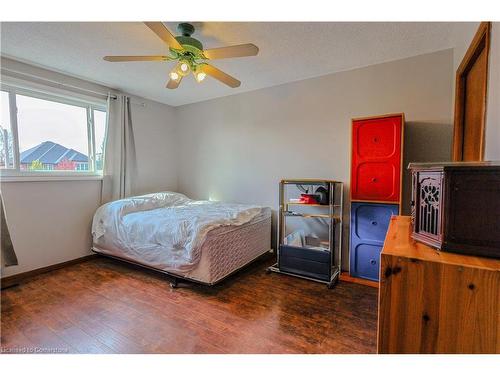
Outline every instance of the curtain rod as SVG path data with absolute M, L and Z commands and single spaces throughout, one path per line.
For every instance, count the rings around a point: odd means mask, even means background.
M 63 83 L 53 80 L 45 78 L 40 77 L 36 75 L 28 73 L 18 71 L 2 67 L 1 70 L 2 72 L 13 73 L 22 76 L 33 78 L 39 81 L 46 82 L 56 85 L 63 88 L 68 88 L 82 92 L 85 92 L 106 97 L 110 96 L 111 99 L 117 99 L 117 95 L 111 95 L 109 92 L 107 93 L 100 92 L 80 87 L 65 83 Z

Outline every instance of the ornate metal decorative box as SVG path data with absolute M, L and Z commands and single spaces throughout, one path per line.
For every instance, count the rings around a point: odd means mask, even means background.
M 411 163 L 409 167 L 412 175 L 412 188 L 411 211 L 413 230 L 412 237 L 416 240 L 445 251 L 489 257 L 500 258 L 500 163 L 492 162 L 463 162 L 459 163 Z

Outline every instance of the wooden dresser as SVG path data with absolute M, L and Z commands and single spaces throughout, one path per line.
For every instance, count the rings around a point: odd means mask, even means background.
M 410 217 L 404 216 L 393 216 L 390 221 L 389 228 L 381 255 L 378 331 L 378 353 L 500 353 L 500 260 L 438 251 L 433 248 L 412 239 Z

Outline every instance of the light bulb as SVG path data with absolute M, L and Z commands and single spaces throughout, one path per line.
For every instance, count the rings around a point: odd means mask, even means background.
M 189 74 L 190 70 L 190 66 L 188 62 L 184 60 L 180 60 L 176 67 L 176 72 L 182 76 L 185 76 Z
M 199 72 L 195 73 L 195 78 L 198 83 L 202 82 L 206 77 L 206 73 L 202 72 Z
M 189 68 L 188 64 L 183 62 L 182 64 L 181 62 L 180 68 L 182 72 L 188 72 Z
M 178 73 L 174 71 L 171 71 L 169 74 L 170 80 L 171 78 L 174 82 L 175 81 L 179 80 L 180 77 Z

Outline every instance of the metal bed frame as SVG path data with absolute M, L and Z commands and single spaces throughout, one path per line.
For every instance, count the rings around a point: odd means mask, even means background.
M 256 258 L 251 260 L 222 278 L 215 282 L 209 283 L 182 276 L 163 270 L 150 266 L 128 259 L 120 257 L 102 253 L 98 251 L 93 247 L 91 247 L 91 251 L 97 255 L 116 260 L 150 270 L 159 273 L 166 275 L 170 279 L 169 283 L 170 287 L 174 289 L 177 288 L 180 281 L 183 281 L 211 287 L 220 283 L 249 265 L 260 260 L 271 253 L 273 249 L 270 249 L 261 255 Z

